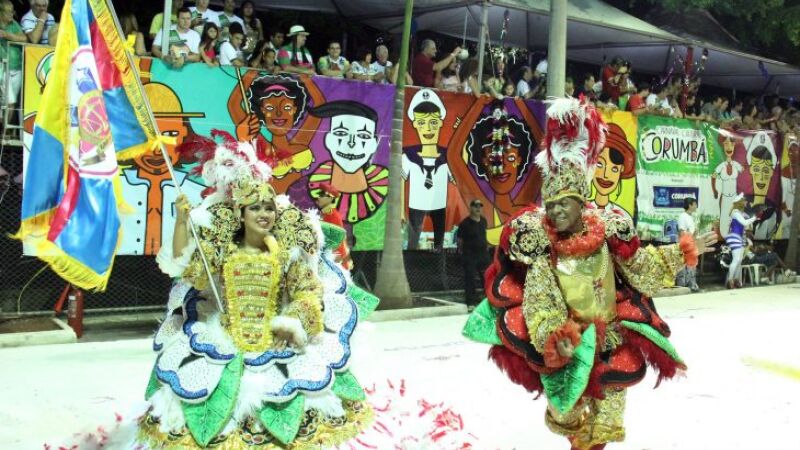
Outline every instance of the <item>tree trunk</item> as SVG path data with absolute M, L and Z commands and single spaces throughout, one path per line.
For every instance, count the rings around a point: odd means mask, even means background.
M 402 137 L 404 110 L 404 93 L 410 36 L 410 28 L 413 6 L 413 0 L 406 0 L 405 15 L 400 59 L 397 69 L 397 87 L 393 120 L 392 140 L 389 167 L 389 178 L 388 199 L 385 227 L 384 245 L 381 259 L 377 274 L 377 279 L 374 292 L 381 300 L 380 309 L 391 309 L 408 308 L 412 306 L 411 294 L 404 265 L 402 245 L 401 214 L 403 206 L 402 202 L 403 182 L 401 175 Z

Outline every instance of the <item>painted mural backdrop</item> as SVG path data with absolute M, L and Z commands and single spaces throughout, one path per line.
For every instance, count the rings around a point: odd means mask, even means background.
M 722 152 L 716 129 L 706 123 L 656 116 L 639 116 L 638 129 L 636 172 L 638 187 L 637 203 L 638 211 L 637 229 L 643 240 L 674 241 L 677 237 L 677 218 L 682 211 L 685 197 L 695 197 L 699 203 L 695 217 L 700 231 L 710 230 L 719 218 L 719 198 L 715 197 L 715 189 L 712 185 L 712 175 L 722 160 Z
M 489 225 L 488 241 L 497 245 L 502 225 L 514 212 L 538 199 L 542 180 L 532 161 L 541 141 L 544 107 L 543 103 L 516 99 L 497 101 L 490 98 L 410 87 L 405 92 L 406 105 L 403 119 L 404 133 L 402 168 L 406 187 L 405 204 L 408 216 L 408 248 L 431 247 L 452 245 L 451 231 L 468 213 L 466 205 L 477 198 L 484 205 L 483 212 Z
M 599 208 L 614 210 L 633 219 L 636 212 L 636 152 L 638 123 L 636 117 L 629 112 L 619 111 L 610 112 L 603 112 L 603 119 L 607 122 L 609 130 L 606 141 L 606 145 L 599 157 L 592 182 L 592 191 L 590 199 Z
M 279 193 L 286 193 L 302 208 L 313 208 L 322 183 L 330 183 L 342 193 L 337 205 L 345 221 L 355 250 L 372 250 L 382 248 L 386 196 L 388 187 L 388 158 L 394 88 L 390 86 L 336 80 L 320 77 L 294 79 L 289 77 L 265 75 L 253 70 L 238 71 L 231 67 L 210 68 L 203 64 L 190 64 L 179 70 L 171 69 L 158 60 L 144 58 L 137 61 L 145 90 L 162 134 L 175 138 L 177 144 L 167 146 L 168 155 L 178 171 L 176 180 L 193 203 L 199 203 L 204 181 L 188 173 L 197 162 L 181 159 L 174 149 L 190 134 L 209 135 L 212 128 L 226 131 L 242 140 L 264 139 L 270 152 L 288 157 L 274 172 L 274 185 Z M 158 152 L 129 161 L 121 161 L 123 195 L 131 211 L 122 217 L 122 240 L 119 255 L 155 255 L 163 242 L 169 242 L 174 224 L 174 203 L 177 191 L 163 161 L 164 155 Z M 31 131 L 43 85 L 48 79 L 50 54 L 47 49 L 27 47 L 25 57 L 25 117 L 27 128 Z
M 783 151 L 779 134 L 769 131 L 734 131 L 720 130 L 718 139 L 723 147 L 724 159 L 714 172 L 716 184 L 722 183 L 722 188 L 716 190 L 720 195 L 720 231 L 726 235 L 730 222 L 730 207 L 728 198 L 722 195 L 725 189 L 735 189 L 735 193 L 743 193 L 747 202 L 745 210 L 748 214 L 758 216 L 758 220 L 752 225 L 753 237 L 757 240 L 772 239 L 779 231 L 782 217 L 781 212 L 782 194 L 780 162 Z
M 192 63 L 177 71 L 147 57 L 136 61 L 161 132 L 180 143 L 193 133 L 209 136 L 211 129 L 221 129 L 241 139 L 263 139 L 274 153 L 288 157 L 288 163 L 275 170 L 275 189 L 288 194 L 299 206 L 311 209 L 323 183 L 330 183 L 342 193 L 337 206 L 344 219 L 354 250 L 380 250 L 384 234 L 394 87 L 319 77 L 297 79 L 226 67 L 214 68 Z M 609 137 L 593 176 L 591 201 L 600 207 L 613 209 L 635 218 L 642 239 L 669 241 L 677 236 L 677 219 L 686 196 L 698 198 L 697 218 L 701 231 L 718 227 L 723 235 L 728 231 L 730 205 L 738 192 L 747 196 L 749 213 L 760 215 L 754 229 L 756 239 L 787 239 L 800 159 L 800 140 L 795 134 L 720 130 L 701 122 L 617 112 L 603 114 L 609 125 Z M 502 224 L 520 208 L 539 201 L 541 179 L 532 161 L 543 137 L 544 103 L 510 98 L 500 102 L 490 98 L 409 87 L 406 92 L 402 170 L 408 248 L 453 246 L 452 230 L 468 214 L 467 203 L 478 198 L 489 223 L 489 242 L 497 244 Z M 123 195 L 130 211 L 122 216 L 121 255 L 152 255 L 171 238 L 177 190 L 163 163 L 164 155 L 158 152 L 120 163 Z M 41 95 L 50 74 L 52 49 L 31 46 L 25 48 L 23 94 L 27 149 Z M 196 203 L 205 187 L 203 180 L 189 174 L 196 162 L 178 157 L 174 145 L 167 145 L 167 155 L 177 168 L 177 184 Z

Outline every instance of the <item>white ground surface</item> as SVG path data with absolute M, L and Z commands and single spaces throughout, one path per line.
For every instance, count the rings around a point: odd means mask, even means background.
M 627 441 L 608 449 L 663 450 L 800 449 L 800 380 L 765 369 L 749 359 L 773 362 L 800 370 L 800 285 L 782 285 L 658 299 L 658 307 L 673 329 L 672 341 L 689 365 L 688 377 L 653 388 L 653 375 L 629 391 L 626 418 L 628 432 Z M 482 439 L 482 448 L 530 450 L 568 449 L 566 440 L 550 434 L 543 425 L 544 400 L 536 400 L 509 381 L 485 358 L 488 347 L 466 341 L 459 335 L 465 316 L 365 324 L 358 339 L 360 345 L 353 369 L 363 384 L 404 379 L 411 393 L 436 401 L 445 401 L 461 414 L 467 426 Z M 42 449 L 45 442 L 112 421 L 115 411 L 124 414 L 140 400 L 153 363 L 149 339 L 133 340 L 6 349 L 0 351 L 0 450 Z

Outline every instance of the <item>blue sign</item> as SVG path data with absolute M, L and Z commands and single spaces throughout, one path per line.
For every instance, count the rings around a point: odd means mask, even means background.
M 683 209 L 684 203 L 684 199 L 689 198 L 699 199 L 699 187 L 691 187 L 659 186 L 654 186 L 653 205 L 654 207 L 663 208 L 678 208 Z

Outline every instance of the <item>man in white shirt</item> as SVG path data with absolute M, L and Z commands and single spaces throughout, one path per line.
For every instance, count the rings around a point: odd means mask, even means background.
M 226 40 L 229 36 L 229 28 L 232 23 L 237 23 L 241 25 L 242 29 L 244 29 L 244 23 L 242 19 L 234 13 L 236 2 L 235 0 L 225 0 L 223 6 L 223 11 L 219 12 L 217 18 L 219 27 L 221 28 L 221 38 Z
M 48 0 L 31 0 L 31 10 L 22 17 L 20 24 L 28 39 L 31 43 L 36 44 L 49 45 L 49 41 L 48 37 L 50 29 L 55 25 L 55 20 L 53 16 L 48 13 Z
M 177 68 L 182 66 L 186 62 L 195 62 L 200 61 L 199 49 L 200 39 L 200 34 L 190 28 L 191 22 L 191 11 L 187 8 L 181 8 L 177 14 L 177 22 L 175 26 L 171 28 L 169 38 L 169 51 L 165 53 L 162 50 L 162 30 L 158 31 L 153 42 L 152 52 L 155 57 L 162 58 L 170 65 Z
M 390 82 L 386 73 L 386 70 L 392 67 L 392 62 L 388 61 L 389 53 L 388 48 L 384 45 L 377 46 L 375 56 L 376 60 L 370 64 L 370 72 L 375 74 L 373 81 L 382 84 L 386 84 Z M 378 76 L 378 74 L 382 74 L 384 76 Z
M 697 209 L 697 200 L 691 196 L 684 199 L 684 212 L 679 215 L 678 222 L 678 226 L 681 236 L 680 240 L 682 249 L 686 245 L 690 244 L 695 246 L 696 253 L 696 244 L 693 242 L 696 235 L 696 228 L 695 221 L 692 215 Z M 687 264 L 683 270 L 678 274 L 677 285 L 689 287 L 693 293 L 700 290 L 696 280 L 696 263 L 693 265 Z M 689 253 L 685 249 L 684 253 Z
M 192 20 L 191 27 L 196 31 L 202 35 L 203 30 L 206 23 L 210 22 L 219 26 L 218 15 L 221 14 L 208 8 L 210 0 L 197 0 L 196 4 L 197 5 L 189 8 L 192 14 Z
M 245 65 L 245 59 L 241 50 L 241 46 L 244 40 L 244 32 L 242 27 L 237 23 L 232 23 L 229 28 L 230 37 L 228 41 L 223 42 L 220 47 L 219 59 L 220 65 L 232 65 L 236 67 L 241 67 Z
M 530 99 L 536 93 L 530 89 L 530 85 L 529 83 L 533 77 L 533 72 L 530 67 L 525 66 L 522 70 L 522 75 L 516 86 L 516 95 L 525 99 Z
M 663 86 L 653 87 L 650 94 L 646 98 L 646 108 L 653 110 L 661 110 L 668 115 L 673 115 L 674 111 L 667 97 L 667 92 Z

